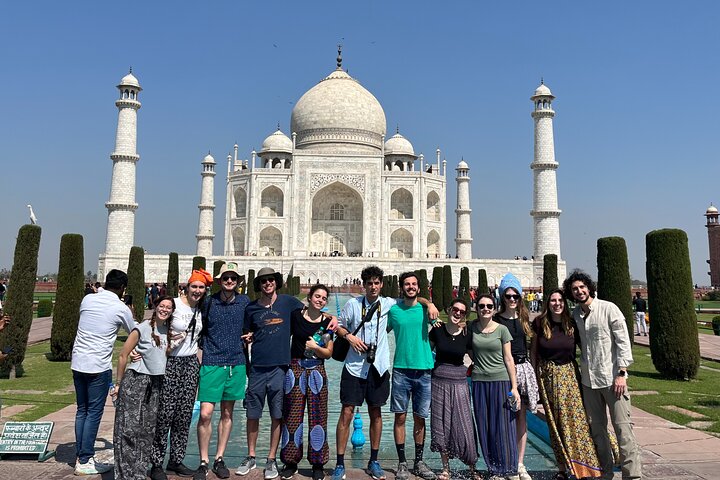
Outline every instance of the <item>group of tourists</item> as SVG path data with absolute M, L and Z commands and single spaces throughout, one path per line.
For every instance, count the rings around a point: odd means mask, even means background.
M 543 404 L 559 470 L 554 478 L 613 478 L 614 452 L 618 450 L 624 478 L 640 478 L 639 451 L 632 432 L 626 370 L 633 361 L 625 319 L 614 304 L 595 298 L 595 285 L 588 275 L 575 270 L 561 288 L 548 293 L 539 316 L 531 323 L 518 279 L 507 273 L 498 287 L 499 305 L 489 292 L 475 298 L 476 321 L 468 321 L 470 305 L 456 298 L 447 309 L 448 320 L 440 323 L 435 305 L 419 296 L 418 278 L 412 271 L 399 276 L 401 299 L 380 297 L 384 272 L 377 266 L 366 267 L 361 273 L 364 295 L 348 300 L 337 318 L 324 312 L 330 291 L 322 283 L 310 287 L 306 305 L 290 295 L 279 294 L 283 276 L 270 268 L 261 268 L 254 280 L 255 302 L 238 293 L 239 265 L 226 262 L 215 278 L 203 270 L 192 271 L 184 297 L 159 296 L 150 320 L 136 324 L 121 299 L 128 277 L 116 269 L 108 273 L 104 289 L 83 299 L 72 363 L 78 406 L 76 422 L 77 475 L 102 473 L 114 467 L 95 461 L 93 447 L 112 374 L 112 347 L 120 327 L 130 332 L 119 357 L 116 380 L 110 389 L 116 403 L 114 438 L 116 479 L 146 479 L 148 465 L 152 480 L 166 480 L 167 473 L 204 480 L 211 469 L 218 478 L 230 478 L 224 455 L 232 431 L 235 402 L 245 400 L 247 454 L 234 473 L 243 476 L 262 465 L 265 480 L 293 477 L 305 454 L 315 480 L 325 479 L 324 466 L 331 460 L 328 439 L 328 381 L 324 362 L 331 357 L 344 363 L 338 392 L 341 409 L 335 433 L 336 461 L 331 480 L 346 480 L 345 453 L 356 408 L 368 404 L 370 453 L 366 472 L 375 480 L 387 478 L 378 458 L 383 422 L 381 408 L 390 401 L 397 458 L 395 479 L 408 480 L 412 474 L 425 480 L 450 480 L 450 459 L 457 458 L 467 465 L 475 480 L 483 477 L 474 469 L 480 452 L 493 479 L 531 480 L 524 463 L 527 435 L 526 413 Z M 197 432 L 200 463 L 195 470 L 183 464 L 196 397 L 200 404 Z M 258 460 L 259 423 L 267 402 L 270 419 L 269 449 L 264 463 Z M 427 419 L 430 418 L 430 451 L 439 453 L 443 467 L 436 473 L 424 462 Z M 406 455 L 406 427 L 411 401 L 414 450 L 412 465 Z M 217 449 L 211 457 L 212 415 L 218 405 Z M 388 339 L 391 331 L 396 343 L 392 363 Z M 214 280 L 221 288 L 215 295 L 208 294 Z M 607 431 L 608 410 L 616 437 Z M 581 369 L 574 361 L 577 346 L 581 353 Z M 568 298 L 578 305 L 571 313 Z M 169 462 L 163 467 L 169 441 Z M 470 370 L 465 363 L 466 354 L 471 360 Z

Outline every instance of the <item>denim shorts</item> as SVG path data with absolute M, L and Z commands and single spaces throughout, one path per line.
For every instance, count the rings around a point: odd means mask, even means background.
M 431 370 L 425 370 L 394 368 L 392 375 L 391 412 L 396 413 L 407 413 L 410 399 L 412 396 L 413 413 L 418 416 L 424 418 L 428 418 L 430 414 L 431 392 Z

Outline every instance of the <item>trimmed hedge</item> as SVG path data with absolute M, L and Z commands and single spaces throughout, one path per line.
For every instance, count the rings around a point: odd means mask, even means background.
M 255 269 L 249 269 L 248 271 L 246 293 L 250 299 L 252 301 L 256 300 L 258 296 L 254 289 Z
M 415 270 L 418 280 L 419 291 L 418 296 L 430 300 L 429 289 L 429 284 L 427 275 L 427 271 L 424 269 Z
M 53 310 L 53 301 L 50 299 L 42 299 L 38 301 L 37 318 L 44 317 L 48 317 L 52 316 Z
M 56 299 L 51 332 L 51 359 L 57 361 L 70 361 L 72 350 L 79 320 L 80 305 L 84 296 L 84 256 L 83 237 L 78 234 L 64 234 L 61 239 L 59 258 L 58 277 Z
M 179 279 L 179 266 L 178 253 L 174 252 L 170 252 L 169 256 L 168 265 L 168 272 L 166 284 L 167 295 L 171 295 L 174 299 L 178 297 Z
M 11 316 L 12 320 L 0 334 L 0 350 L 10 346 L 13 350 L 0 365 L 3 374 L 9 374 L 11 378 L 22 375 L 21 365 L 24 359 L 31 325 L 33 317 L 33 299 L 41 234 L 41 227 L 37 225 L 23 225 L 19 230 L 17 237 L 14 254 L 14 260 L 9 283 L 10 287 L 3 305 L 3 312 Z
M 450 265 L 443 265 L 443 304 L 445 308 L 451 305 L 453 298 L 453 286 L 452 270 Z
M 130 251 L 128 265 L 128 285 L 125 293 L 132 296 L 132 310 L 136 322 L 142 322 L 144 318 L 145 304 L 145 292 L 146 290 L 144 276 L 144 248 L 137 246 L 133 246 Z
M 220 270 L 225 263 L 225 261 L 221 260 L 215 260 L 213 266 L 213 279 L 219 275 Z M 214 282 L 210 288 L 210 294 L 214 294 L 220 291 L 221 287 L 218 282 Z
M 700 355 L 696 315 L 694 309 L 694 295 L 687 236 L 684 231 L 676 229 L 660 229 L 646 234 L 646 270 L 648 286 L 648 305 L 651 322 L 650 337 L 650 345 L 652 360 L 657 371 L 667 378 L 686 379 L 695 378 L 699 369 Z
M 433 267 L 433 274 L 431 282 L 432 288 L 432 301 L 438 310 L 443 311 L 445 310 L 446 306 L 444 302 L 443 291 L 443 267 L 439 266 Z
M 202 256 L 194 256 L 192 262 L 192 270 L 197 270 L 201 269 L 206 270 L 206 258 Z
M 625 319 L 631 344 L 633 342 L 634 318 L 632 303 L 631 281 L 629 271 L 627 250 L 625 240 L 621 237 L 604 237 L 597 240 L 597 263 L 598 273 L 597 292 L 598 298 L 612 302 L 620 309 Z
M 557 268 L 558 258 L 556 254 L 546 254 L 543 258 L 543 289 L 544 301 L 547 301 L 546 295 L 553 290 L 558 288 L 559 282 Z
M 462 298 L 466 305 L 471 306 L 472 304 L 470 294 L 469 267 L 461 267 L 460 274 L 460 280 L 458 292 L 458 298 Z
M 478 282 L 477 291 L 478 295 L 480 294 L 489 293 L 489 288 L 487 278 L 487 273 L 485 269 L 478 269 Z

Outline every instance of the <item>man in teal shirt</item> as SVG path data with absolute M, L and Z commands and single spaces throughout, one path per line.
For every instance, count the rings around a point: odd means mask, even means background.
M 430 322 L 427 312 L 418 301 L 418 279 L 414 272 L 407 272 L 400 275 L 399 282 L 403 295 L 403 302 L 392 306 L 388 313 L 388 331 L 394 331 L 396 345 L 393 364 L 392 378 L 391 411 L 395 413 L 394 436 L 399 462 L 396 474 L 396 480 L 407 480 L 410 476 L 405 453 L 406 420 L 409 403 L 412 397 L 414 426 L 415 456 L 413 474 L 426 480 L 434 480 L 436 476 L 423 460 L 426 420 L 430 413 L 431 389 L 431 372 L 434 364 L 428 334 Z

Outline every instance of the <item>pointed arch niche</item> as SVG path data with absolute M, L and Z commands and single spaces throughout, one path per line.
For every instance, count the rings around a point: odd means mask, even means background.
M 260 215 L 264 217 L 283 217 L 283 211 L 284 195 L 281 189 L 275 186 L 271 186 L 263 189 L 261 196 L 261 208 Z
M 267 256 L 278 256 L 282 255 L 282 234 L 280 230 L 275 227 L 266 227 L 260 232 L 259 239 L 259 243 L 260 255 Z
M 393 192 L 391 196 L 391 202 L 390 219 L 413 219 L 413 196 L 406 188 L 399 188 Z
M 310 253 L 319 253 L 347 255 L 362 253 L 363 249 L 363 199 L 357 191 L 346 185 L 338 182 L 334 182 L 320 189 L 313 198 L 312 202 L 311 225 L 311 234 L 308 249 Z
M 409 231 L 403 228 L 400 228 L 392 232 L 390 239 L 390 256 L 398 258 L 408 258 L 412 257 L 413 249 L 413 236 Z

